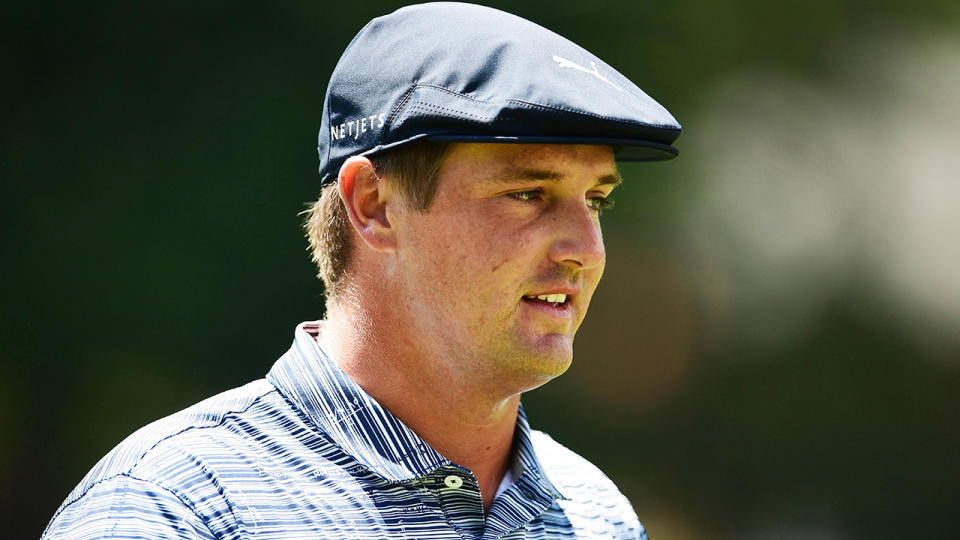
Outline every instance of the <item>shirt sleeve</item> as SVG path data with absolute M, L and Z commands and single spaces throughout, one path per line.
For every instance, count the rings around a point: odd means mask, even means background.
M 142 539 L 215 539 L 214 535 L 199 516 L 185 503 L 172 492 L 152 482 L 125 475 L 120 475 L 97 483 L 75 500 L 66 502 L 52 520 L 42 535 L 42 539 L 65 539 L 76 540 L 109 538 Z

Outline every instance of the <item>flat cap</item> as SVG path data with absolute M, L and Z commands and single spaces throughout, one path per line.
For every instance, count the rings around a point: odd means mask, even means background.
M 333 72 L 326 93 L 318 145 L 322 185 L 336 180 L 342 163 L 352 155 L 370 155 L 416 140 L 471 142 L 598 144 L 613 146 L 615 158 L 625 161 L 669 160 L 678 154 L 672 144 L 682 128 L 668 111 L 620 73 L 583 48 L 561 36 L 523 18 L 492 8 L 464 3 L 440 2 L 408 6 L 369 22 L 348 45 Z

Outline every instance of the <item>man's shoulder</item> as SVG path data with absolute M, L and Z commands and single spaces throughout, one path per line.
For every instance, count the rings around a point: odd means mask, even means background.
M 163 468 L 189 452 L 194 460 L 202 460 L 205 454 L 216 452 L 212 445 L 221 446 L 229 443 L 233 424 L 244 421 L 244 416 L 257 415 L 279 415 L 283 414 L 273 401 L 271 393 L 277 394 L 276 389 L 263 378 L 243 386 L 226 391 L 173 414 L 155 421 L 135 431 L 106 454 L 86 475 L 64 502 L 64 506 L 82 497 L 89 490 L 98 484 L 120 476 L 129 476 L 163 484 Z
M 610 492 L 626 500 L 612 481 L 595 465 L 572 450 L 559 443 L 546 433 L 531 429 L 531 437 L 537 457 L 551 482 L 569 499 L 582 492 L 596 494 L 597 490 Z
M 624 496 L 613 482 L 595 465 L 572 450 L 564 446 L 545 433 L 531 429 L 531 439 L 538 459 L 551 483 L 559 490 L 564 499 L 557 501 L 570 518 L 582 521 L 584 526 L 596 530 L 600 527 L 599 522 L 603 522 L 618 532 L 613 537 L 646 538 L 646 534 L 630 501 Z

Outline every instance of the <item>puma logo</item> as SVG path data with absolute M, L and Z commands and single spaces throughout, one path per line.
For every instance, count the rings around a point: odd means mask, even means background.
M 558 67 L 574 69 L 586 73 L 591 74 L 613 87 L 619 91 L 623 92 L 624 90 L 599 73 L 595 62 L 591 61 L 590 63 L 592 69 L 589 69 L 565 58 L 554 55 L 553 60 L 557 62 Z

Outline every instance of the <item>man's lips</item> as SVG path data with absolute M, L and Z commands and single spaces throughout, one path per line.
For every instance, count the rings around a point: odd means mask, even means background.
M 534 298 L 542 296 L 549 296 L 564 295 L 568 301 L 574 298 L 579 294 L 581 290 L 579 286 L 565 285 L 553 285 L 540 287 L 524 294 L 524 298 Z
M 529 298 L 525 296 L 520 303 L 534 310 L 539 313 L 547 315 L 553 318 L 557 318 L 567 320 L 572 319 L 573 315 L 573 307 L 571 299 L 568 297 L 564 303 L 553 303 L 535 298 Z
M 573 315 L 573 304 L 574 300 L 580 291 L 578 287 L 564 286 L 552 286 L 537 289 L 524 295 L 521 300 L 525 304 L 538 311 L 555 318 L 570 319 Z

